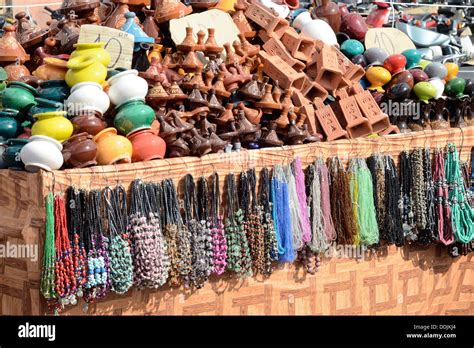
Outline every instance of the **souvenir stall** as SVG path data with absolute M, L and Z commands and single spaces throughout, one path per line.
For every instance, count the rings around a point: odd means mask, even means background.
M 329 1 L 311 2 L 259 0 L 181 1 L 129 1 L 65 0 L 47 27 L 34 26 L 26 14 L 17 14 L 15 25 L 5 24 L 0 40 L 1 84 L 0 135 L 0 242 L 6 245 L 38 246 L 38 258 L 0 257 L 0 314 L 141 315 L 424 314 L 449 315 L 472 314 L 474 213 L 471 183 L 474 124 L 472 120 L 473 80 L 461 77 L 459 64 L 431 59 L 407 37 L 408 46 L 389 48 L 371 43 L 370 14 L 366 19 L 355 9 Z

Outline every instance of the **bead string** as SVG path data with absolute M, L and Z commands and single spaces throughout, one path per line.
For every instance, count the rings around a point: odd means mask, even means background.
M 213 273 L 217 275 L 221 275 L 224 273 L 227 266 L 227 242 L 224 229 L 224 225 L 222 221 L 222 217 L 219 210 L 220 204 L 220 197 L 219 176 L 216 171 L 211 178 L 209 185 L 210 185 L 211 209 L 211 225 L 213 261 Z
M 410 161 L 409 153 L 406 151 L 402 151 L 400 155 L 400 170 L 401 192 L 399 206 L 400 207 L 403 225 L 404 237 L 409 242 L 416 240 L 417 237 L 414 230 L 415 224 L 414 217 L 414 213 L 412 209 L 413 205 L 412 194 L 412 180 L 413 176 L 412 169 Z
M 46 300 L 51 304 L 52 302 L 57 296 L 55 289 L 55 264 L 56 256 L 54 226 L 54 200 L 53 195 L 51 192 L 47 194 L 45 201 L 46 219 L 43 263 L 41 281 L 40 290 Z

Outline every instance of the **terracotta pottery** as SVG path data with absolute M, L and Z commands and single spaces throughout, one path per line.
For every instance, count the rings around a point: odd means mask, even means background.
M 159 42 L 161 39 L 160 35 L 160 31 L 155 21 L 154 16 L 155 10 L 149 10 L 145 8 L 142 10 L 145 15 L 146 16 L 144 21 L 143 22 L 143 30 L 147 35 L 155 40 L 155 42 Z M 149 54 L 149 59 L 151 60 L 150 56 Z
M 246 6 L 243 2 L 239 1 L 238 0 L 234 6 L 236 11 L 232 16 L 232 18 L 235 24 L 239 30 L 239 32 L 247 38 L 251 38 L 255 36 L 256 32 L 252 27 L 246 17 L 244 13 Z
M 32 87 L 24 83 L 15 81 L 9 83 L 7 88 L 3 92 L 2 104 L 4 108 L 14 109 L 26 113 L 32 106 L 36 104 L 35 98 L 37 94 L 36 90 Z
M 18 58 L 22 64 L 30 58 L 18 41 L 17 42 L 16 36 L 15 27 L 11 25 L 7 25 L 3 27 L 4 33 L 0 40 L 0 62 L 16 62 Z
M 417 69 L 410 69 L 409 71 L 412 75 L 414 79 L 414 83 L 417 84 L 415 83 L 421 82 L 428 81 L 429 77 L 422 69 L 415 68 Z
M 22 147 L 20 154 L 20 160 L 24 163 L 25 169 L 30 172 L 36 172 L 42 169 L 48 171 L 56 170 L 60 169 L 64 161 L 61 153 L 62 145 L 56 140 L 47 136 L 37 135 L 29 138 L 29 143 Z
M 219 0 L 189 0 L 189 6 L 190 4 L 193 8 L 200 9 L 206 9 L 212 7 L 213 7 L 218 4 Z
M 334 32 L 339 32 L 341 23 L 341 15 L 339 11 L 339 8 L 337 4 L 329 0 L 321 0 L 317 1 L 317 6 L 315 7 L 313 12 L 318 18 L 322 18 L 326 19 L 329 24 Z
M 11 64 L 8 65 L 4 68 L 8 75 L 8 81 L 19 81 L 24 77 L 30 76 L 30 72 L 25 66 L 21 64 L 19 60 L 18 59 L 15 63 Z
M 110 105 L 110 100 L 107 94 L 103 90 L 102 86 L 100 84 L 93 82 L 83 82 L 75 85 L 71 89 L 70 94 L 65 103 L 69 113 L 73 115 L 78 115 L 84 112 L 95 111 L 100 112 L 101 116 L 107 111 Z
M 73 134 L 85 133 L 89 134 L 93 136 L 101 131 L 106 128 L 106 122 L 103 121 L 100 116 L 101 116 L 100 112 L 88 111 L 83 111 L 79 116 L 74 116 L 71 120 L 74 130 Z
M 401 72 L 405 69 L 406 61 L 406 57 L 401 54 L 391 54 L 384 62 L 384 68 L 386 68 L 392 75 L 392 76 L 397 74 Z
M 129 12 L 131 12 L 130 11 L 127 0 L 120 0 L 116 1 L 119 4 L 108 18 L 104 24 L 104 26 L 120 30 L 122 28 L 126 21 L 125 14 Z M 135 20 L 137 24 L 140 24 L 138 19 L 136 16 L 134 20 Z
M 165 141 L 154 132 L 150 129 L 144 129 L 137 131 L 130 134 L 127 137 L 132 144 L 133 149 L 132 162 L 136 162 L 147 161 L 155 159 L 160 159 L 164 158 L 166 151 L 166 145 Z
M 352 12 L 342 17 L 340 31 L 349 34 L 350 38 L 360 40 L 364 40 L 366 33 L 368 29 L 367 25 L 364 19 L 358 12 Z
M 116 112 L 114 119 L 114 125 L 120 133 L 127 135 L 135 131 L 147 128 L 150 128 L 152 123 L 155 118 L 155 113 L 153 109 L 149 106 L 145 104 L 143 100 L 133 100 L 126 102 L 115 108 Z
M 156 10 L 155 14 L 155 18 L 159 24 L 160 23 L 166 22 L 172 19 L 175 19 L 183 17 L 191 13 L 192 11 L 192 6 L 185 6 L 181 1 L 177 0 L 154 0 Z
M 164 46 L 160 44 L 154 44 L 153 43 L 151 52 L 148 54 L 148 58 L 150 62 L 151 66 L 154 59 L 156 59 L 156 63 L 161 63 L 163 59 L 161 52 L 163 52 L 164 48 Z
M 67 70 L 67 62 L 61 59 L 56 58 L 52 57 L 47 57 L 43 59 L 43 64 L 38 67 L 32 74 L 42 80 L 64 80 Z
M 42 29 L 32 23 L 29 16 L 24 11 L 20 11 L 15 15 L 16 23 L 16 28 L 17 40 L 19 41 L 23 48 L 27 49 L 31 46 L 36 45 L 41 43 L 43 39 L 47 36 L 50 30 L 49 28 Z
M 44 135 L 52 138 L 57 140 L 61 142 L 66 140 L 72 135 L 73 131 L 73 126 L 71 122 L 66 118 L 67 112 L 65 111 L 56 111 L 52 112 L 49 112 L 37 114 L 33 116 L 37 120 L 33 125 L 31 130 L 33 135 Z
M 130 163 L 133 150 L 131 142 L 124 136 L 117 135 L 117 130 L 114 128 L 106 128 L 97 134 L 93 139 L 96 144 L 98 149 L 97 156 L 97 163 L 100 165 L 108 165 L 118 163 Z
M 85 12 L 89 12 L 100 6 L 100 1 L 98 0 L 64 0 L 60 8 L 61 11 L 65 13 L 70 13 L 68 12 L 73 11 L 77 13 Z
M 3 153 L 2 158 L 5 166 L 11 169 L 23 169 L 24 167 L 23 163 L 20 158 L 20 153 L 22 148 L 28 143 L 28 139 L 11 139 L 7 141 L 7 147 Z
M 69 54 L 73 51 L 74 47 L 78 40 L 79 36 L 80 29 L 80 25 L 77 20 L 77 15 L 73 13 L 69 13 L 66 15 L 66 19 L 60 21 L 57 25 L 59 32 L 55 35 L 54 39 L 58 42 L 59 49 L 61 53 Z
M 80 133 L 72 136 L 66 141 L 62 144 L 63 146 L 62 155 L 65 163 L 67 167 L 72 168 L 82 168 L 90 166 L 93 166 L 97 164 L 97 155 L 98 149 L 96 144 L 93 140 L 92 136 L 86 133 Z

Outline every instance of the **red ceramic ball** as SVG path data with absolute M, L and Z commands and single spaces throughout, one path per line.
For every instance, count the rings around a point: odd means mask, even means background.
M 392 76 L 404 70 L 405 69 L 406 61 L 406 57 L 401 54 L 391 54 L 384 62 L 384 68 L 388 69 L 392 75 Z

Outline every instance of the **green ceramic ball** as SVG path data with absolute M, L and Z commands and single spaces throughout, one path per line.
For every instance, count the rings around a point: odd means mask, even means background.
M 447 82 L 445 88 L 445 94 L 452 97 L 461 97 L 464 93 L 466 82 L 463 78 L 457 77 L 456 77 Z
M 419 82 L 414 86 L 413 90 L 415 94 L 422 102 L 427 103 L 428 103 L 429 99 L 430 99 L 436 96 L 436 89 L 431 83 L 427 82 Z
M 357 55 L 363 54 L 364 52 L 364 47 L 362 43 L 360 41 L 352 39 L 351 39 L 344 41 L 341 46 L 341 51 L 349 58 L 351 58 Z

